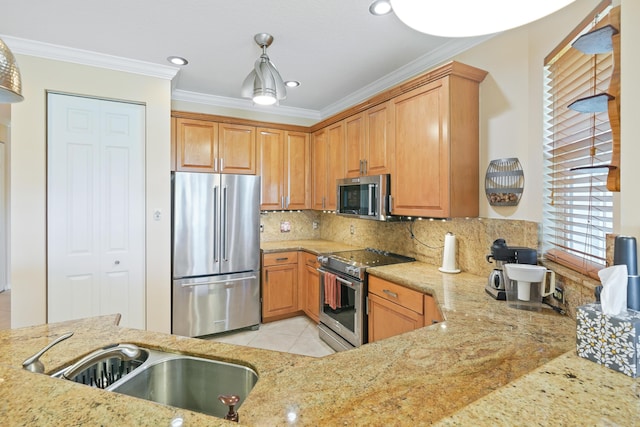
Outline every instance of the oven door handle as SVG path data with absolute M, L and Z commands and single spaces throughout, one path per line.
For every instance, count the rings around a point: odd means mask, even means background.
M 317 268 L 317 270 L 320 274 L 321 275 L 320 282 L 323 286 L 324 284 L 324 276 L 326 273 L 330 273 L 335 275 L 337 281 L 344 284 L 353 289 L 356 289 L 356 285 L 352 282 L 344 279 L 342 278 L 338 275 L 329 271 L 325 270 L 321 268 Z
M 336 276 L 336 280 L 353 288 L 354 286 L 352 282 L 346 280 L 341 278 L 342 277 Z

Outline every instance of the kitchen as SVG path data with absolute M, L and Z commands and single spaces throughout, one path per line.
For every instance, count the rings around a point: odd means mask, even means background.
M 38 100 L 45 89 L 52 87 L 64 91 L 120 98 L 134 97 L 147 101 L 149 120 L 154 124 L 148 128 L 148 137 L 156 149 L 147 151 L 147 191 L 146 206 L 150 212 L 159 206 L 165 213 L 170 211 L 168 172 L 169 165 L 170 129 L 169 110 L 189 110 L 183 101 L 171 101 L 169 81 L 128 74 L 125 79 L 117 72 L 18 54 L 24 80 L 31 82 L 24 92 L 27 102 L 12 107 L 12 140 L 25 142 L 12 150 L 12 183 L 19 182 L 12 205 L 12 243 L 12 263 L 12 282 L 30 284 L 12 289 L 14 300 L 14 327 L 40 324 L 46 322 L 45 259 L 44 245 L 45 177 L 44 127 L 33 123 L 44 123 L 44 109 Z M 520 225 L 539 222 L 541 191 L 535 187 L 536 178 L 541 172 L 539 149 L 539 114 L 541 78 L 536 71 L 548 49 L 538 44 L 554 37 L 549 27 L 564 35 L 557 24 L 565 19 L 566 15 L 558 15 L 531 27 L 489 40 L 484 44 L 460 55 L 454 59 L 489 71 L 489 78 L 481 85 L 481 166 L 511 150 L 513 139 L 519 141 L 515 155 L 527 161 L 527 168 L 532 178 L 527 180 L 527 194 L 516 212 L 493 211 L 481 198 L 480 217 L 489 220 L 458 220 L 435 229 L 416 223 L 419 239 L 426 241 L 437 241 L 449 230 L 460 237 L 460 263 L 464 270 L 472 271 L 473 262 L 482 263 L 492 240 L 463 242 L 464 227 L 470 226 L 474 234 L 485 235 L 487 229 L 506 226 L 504 237 L 510 242 L 528 244 Z M 153 331 L 169 331 L 170 296 L 162 291 L 170 274 L 170 235 L 165 223 L 149 221 L 147 225 L 147 306 L 158 309 L 147 311 L 147 329 Z M 630 79 L 637 64 L 631 47 L 635 38 L 633 25 L 626 25 L 622 48 L 627 70 L 622 78 L 627 102 L 637 93 L 637 83 Z M 350 238 L 349 224 L 331 215 L 319 214 L 322 225 L 320 232 L 306 227 L 302 238 L 319 233 L 322 238 L 347 242 Z M 621 231 L 638 236 L 636 199 L 630 194 L 621 193 Z M 273 233 L 280 239 L 279 227 L 282 220 L 290 220 L 295 232 L 297 223 L 311 223 L 305 213 L 269 213 L 264 218 L 265 234 Z M 635 181 L 633 164 L 624 164 L 636 157 L 633 144 L 626 144 L 623 160 L 623 185 L 630 189 Z M 635 134 L 637 125 L 633 119 L 633 107 L 623 108 L 623 135 Z M 637 5 L 623 0 L 624 16 L 630 22 L 638 15 Z M 580 16 L 592 8 L 592 4 L 575 4 L 568 13 Z M 394 235 L 404 231 L 399 224 L 380 224 L 382 231 Z M 358 221 L 355 227 L 356 236 L 374 225 Z M 431 256 L 433 266 L 439 264 L 438 253 L 429 253 L 425 249 L 425 256 Z M 300 235 L 289 233 L 285 238 L 300 239 Z M 95 86 L 96 81 L 104 82 L 100 89 Z M 503 52 L 511 52 L 506 59 Z M 200 111 L 214 114 L 218 111 Z M 78 73 L 86 78 L 77 78 Z

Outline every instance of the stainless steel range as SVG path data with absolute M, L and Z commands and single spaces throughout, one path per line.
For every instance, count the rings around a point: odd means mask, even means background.
M 337 252 L 318 256 L 318 260 L 322 266 L 318 268 L 320 275 L 320 315 L 319 334 L 320 338 L 337 351 L 342 351 L 357 347 L 367 342 L 367 326 L 366 299 L 368 290 L 367 285 L 367 268 L 392 264 L 415 261 L 413 258 L 374 249 L 368 248 L 360 250 Z

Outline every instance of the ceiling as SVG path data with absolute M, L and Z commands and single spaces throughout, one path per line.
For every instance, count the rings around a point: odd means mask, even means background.
M 90 0 L 2 0 L 3 5 L 0 17 L 0 35 L 15 53 L 26 53 L 24 41 L 48 43 L 55 46 L 36 44 L 53 52 L 60 47 L 71 48 L 168 67 L 167 56 L 175 55 L 187 58 L 190 64 L 180 68 L 173 82 L 173 99 L 196 100 L 214 105 L 285 110 L 290 115 L 321 119 L 343 110 L 385 89 L 449 59 L 456 54 L 482 41 L 488 37 L 453 39 L 429 36 L 406 27 L 393 13 L 383 16 L 372 16 L 368 10 L 371 0 L 113 0 L 104 3 Z M 248 100 L 240 99 L 240 86 L 261 52 L 252 37 L 259 32 L 271 33 L 275 40 L 267 52 L 285 80 L 299 80 L 302 86 L 288 90 L 288 96 L 279 106 L 256 107 Z

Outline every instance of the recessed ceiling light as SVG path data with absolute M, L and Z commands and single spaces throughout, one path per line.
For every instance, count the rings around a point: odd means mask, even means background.
M 177 56 L 170 56 L 166 59 L 172 64 L 181 66 L 189 64 L 188 63 L 188 61 L 184 58 Z
M 286 86 L 291 88 L 300 86 L 300 82 L 298 81 L 287 81 L 283 83 L 286 85 Z
M 386 14 L 390 13 L 392 9 L 391 4 L 389 0 L 374 0 L 370 5 L 369 9 L 370 13 L 377 16 Z

